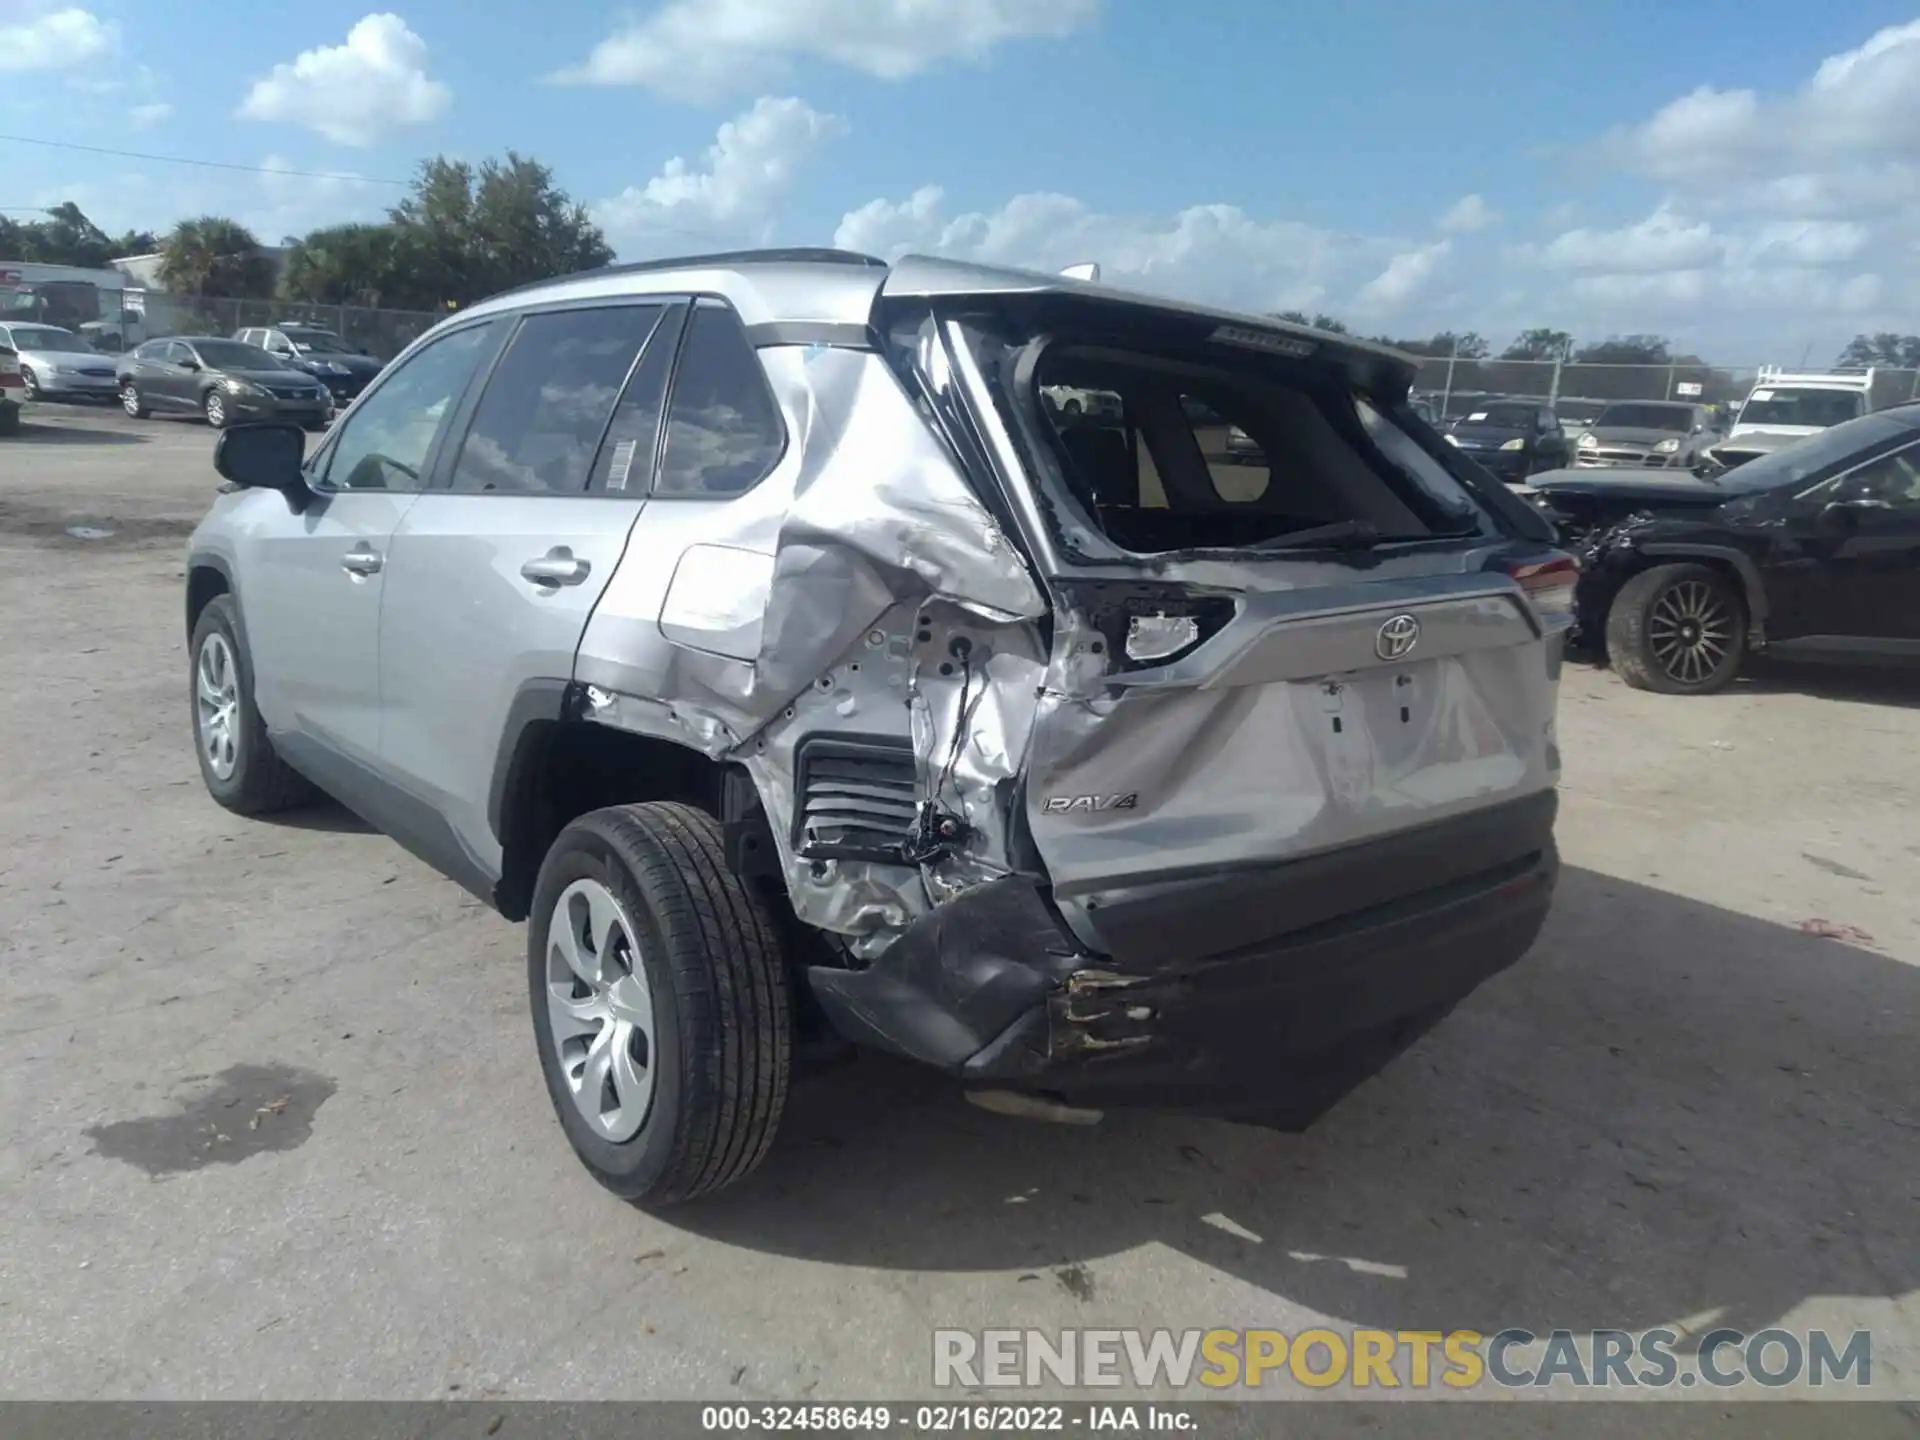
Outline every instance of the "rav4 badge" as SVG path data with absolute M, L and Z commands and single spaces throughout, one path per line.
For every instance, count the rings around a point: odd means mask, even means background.
M 1120 795 L 1101 795 L 1057 796 L 1046 799 L 1042 806 L 1044 813 L 1093 813 L 1114 810 L 1131 810 L 1137 807 L 1137 792 Z

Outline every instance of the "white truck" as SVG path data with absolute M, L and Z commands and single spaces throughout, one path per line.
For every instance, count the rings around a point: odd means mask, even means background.
M 1748 396 L 1740 407 L 1728 436 L 1709 451 L 1710 459 L 1726 470 L 1782 448 L 1839 423 L 1913 398 L 1914 377 L 1907 373 L 1871 369 L 1855 372 L 1791 372 L 1763 365 Z

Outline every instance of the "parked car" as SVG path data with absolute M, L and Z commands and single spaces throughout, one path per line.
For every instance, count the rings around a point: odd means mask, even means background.
M 1610 402 L 1585 398 L 1561 396 L 1554 401 L 1554 409 L 1570 444 L 1577 444 L 1579 437 L 1587 431 Z
M 1082 283 L 951 261 L 801 250 L 622 266 L 515 290 L 450 316 L 395 360 L 310 455 L 288 427 L 240 426 L 220 438 L 215 465 L 230 484 L 191 538 L 185 591 L 195 748 L 211 796 L 241 814 L 267 814 L 326 790 L 514 920 L 527 920 L 529 1001 L 546 1089 L 579 1160 L 610 1190 L 657 1205 L 715 1190 L 756 1166 L 780 1121 L 796 1029 L 908 1056 L 1033 1113 L 1081 1117 L 1104 1105 L 1167 1104 L 1298 1129 L 1364 1080 L 1533 943 L 1555 882 L 1555 663 L 1571 610 L 1573 564 L 1532 507 L 1408 423 L 1412 362 L 1392 350 Z M 1223 499 L 1183 397 L 1259 440 L 1283 481 Z M 1121 395 L 1124 427 L 1056 419 L 1049 387 Z
M 1872 411 L 1877 372 L 1849 373 L 1795 373 L 1763 368 L 1760 379 L 1743 403 L 1726 437 L 1711 447 L 1708 458 L 1724 470 L 1733 468 Z
M 112 399 L 115 393 L 114 363 L 90 347 L 82 336 L 61 327 L 37 323 L 0 322 L 0 339 L 17 352 L 24 400 L 57 399 Z
M 1579 637 L 1603 645 L 1612 665 L 1630 686 L 1672 694 L 1708 694 L 1732 683 L 1746 654 L 1863 660 L 1920 656 L 1920 406 L 1904 406 L 1855 419 L 1709 480 L 1660 471 L 1570 472 L 1534 482 L 1542 509 L 1583 563 L 1576 596 Z
M 0 437 L 16 435 L 20 427 L 22 382 L 17 352 L 7 345 L 0 343 Z
M 216 429 L 241 421 L 284 420 L 318 429 L 331 419 L 332 403 L 326 388 L 311 375 L 285 363 L 256 346 L 216 337 L 175 337 L 145 342 L 118 361 L 116 378 L 123 410 L 136 419 L 152 414 L 200 414 Z
M 1504 481 L 1515 482 L 1541 471 L 1562 468 L 1568 463 L 1570 448 L 1554 409 L 1538 402 L 1501 400 L 1481 403 L 1450 424 L 1445 431 L 1445 439 Z
M 318 377 L 327 388 L 337 409 L 346 407 L 381 371 L 381 362 L 343 340 L 337 333 L 321 327 L 285 322 L 273 327 L 247 328 L 236 332 L 232 339 L 261 347 L 283 361 Z
M 1610 467 L 1692 469 L 1702 466 L 1710 447 L 1718 436 L 1706 406 L 1686 402 L 1632 401 L 1610 403 L 1593 421 L 1574 446 L 1576 468 L 1605 468 Z

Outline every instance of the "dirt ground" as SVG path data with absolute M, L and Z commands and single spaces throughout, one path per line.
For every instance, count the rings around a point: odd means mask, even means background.
M 752 1181 L 708 1203 L 655 1219 L 611 1199 L 576 1166 L 547 1107 L 526 1012 L 521 933 L 337 809 L 250 824 L 204 796 L 189 743 L 181 604 L 182 545 L 215 487 L 204 426 L 41 405 L 23 435 L 0 449 L 0 1126 L 0 1394 L 10 1397 L 925 1398 L 935 1327 L 1363 1326 L 1405 1330 L 1691 1326 L 1871 1328 L 1876 1396 L 1920 1398 L 1920 677 L 1768 669 L 1711 700 L 1646 697 L 1593 667 L 1569 666 L 1562 698 L 1564 881 L 1535 952 L 1305 1136 L 1178 1118 L 1123 1115 L 1081 1130 L 983 1114 L 929 1073 L 866 1059 L 800 1084 L 772 1159 Z

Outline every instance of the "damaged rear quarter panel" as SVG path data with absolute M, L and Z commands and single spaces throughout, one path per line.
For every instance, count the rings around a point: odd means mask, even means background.
M 1047 604 L 1023 559 L 973 492 L 880 355 L 851 348 L 780 346 L 758 352 L 788 429 L 789 445 L 774 472 L 744 496 L 721 500 L 653 499 L 635 525 L 625 554 L 583 635 L 574 677 L 589 688 L 588 719 L 690 745 L 715 759 L 741 761 L 757 784 L 799 918 L 874 950 L 944 895 L 1005 872 L 1012 785 L 1024 756 L 1033 690 L 1044 666 L 1037 623 Z M 796 746 L 812 734 L 911 739 L 923 800 L 942 790 L 941 804 L 964 819 L 968 838 L 955 852 L 926 866 L 799 858 L 792 843 Z M 669 640 L 660 621 L 682 555 L 699 546 L 724 546 L 772 557 L 758 650 L 750 661 L 698 647 L 683 629 Z M 719 596 L 707 608 L 720 615 L 739 606 Z

